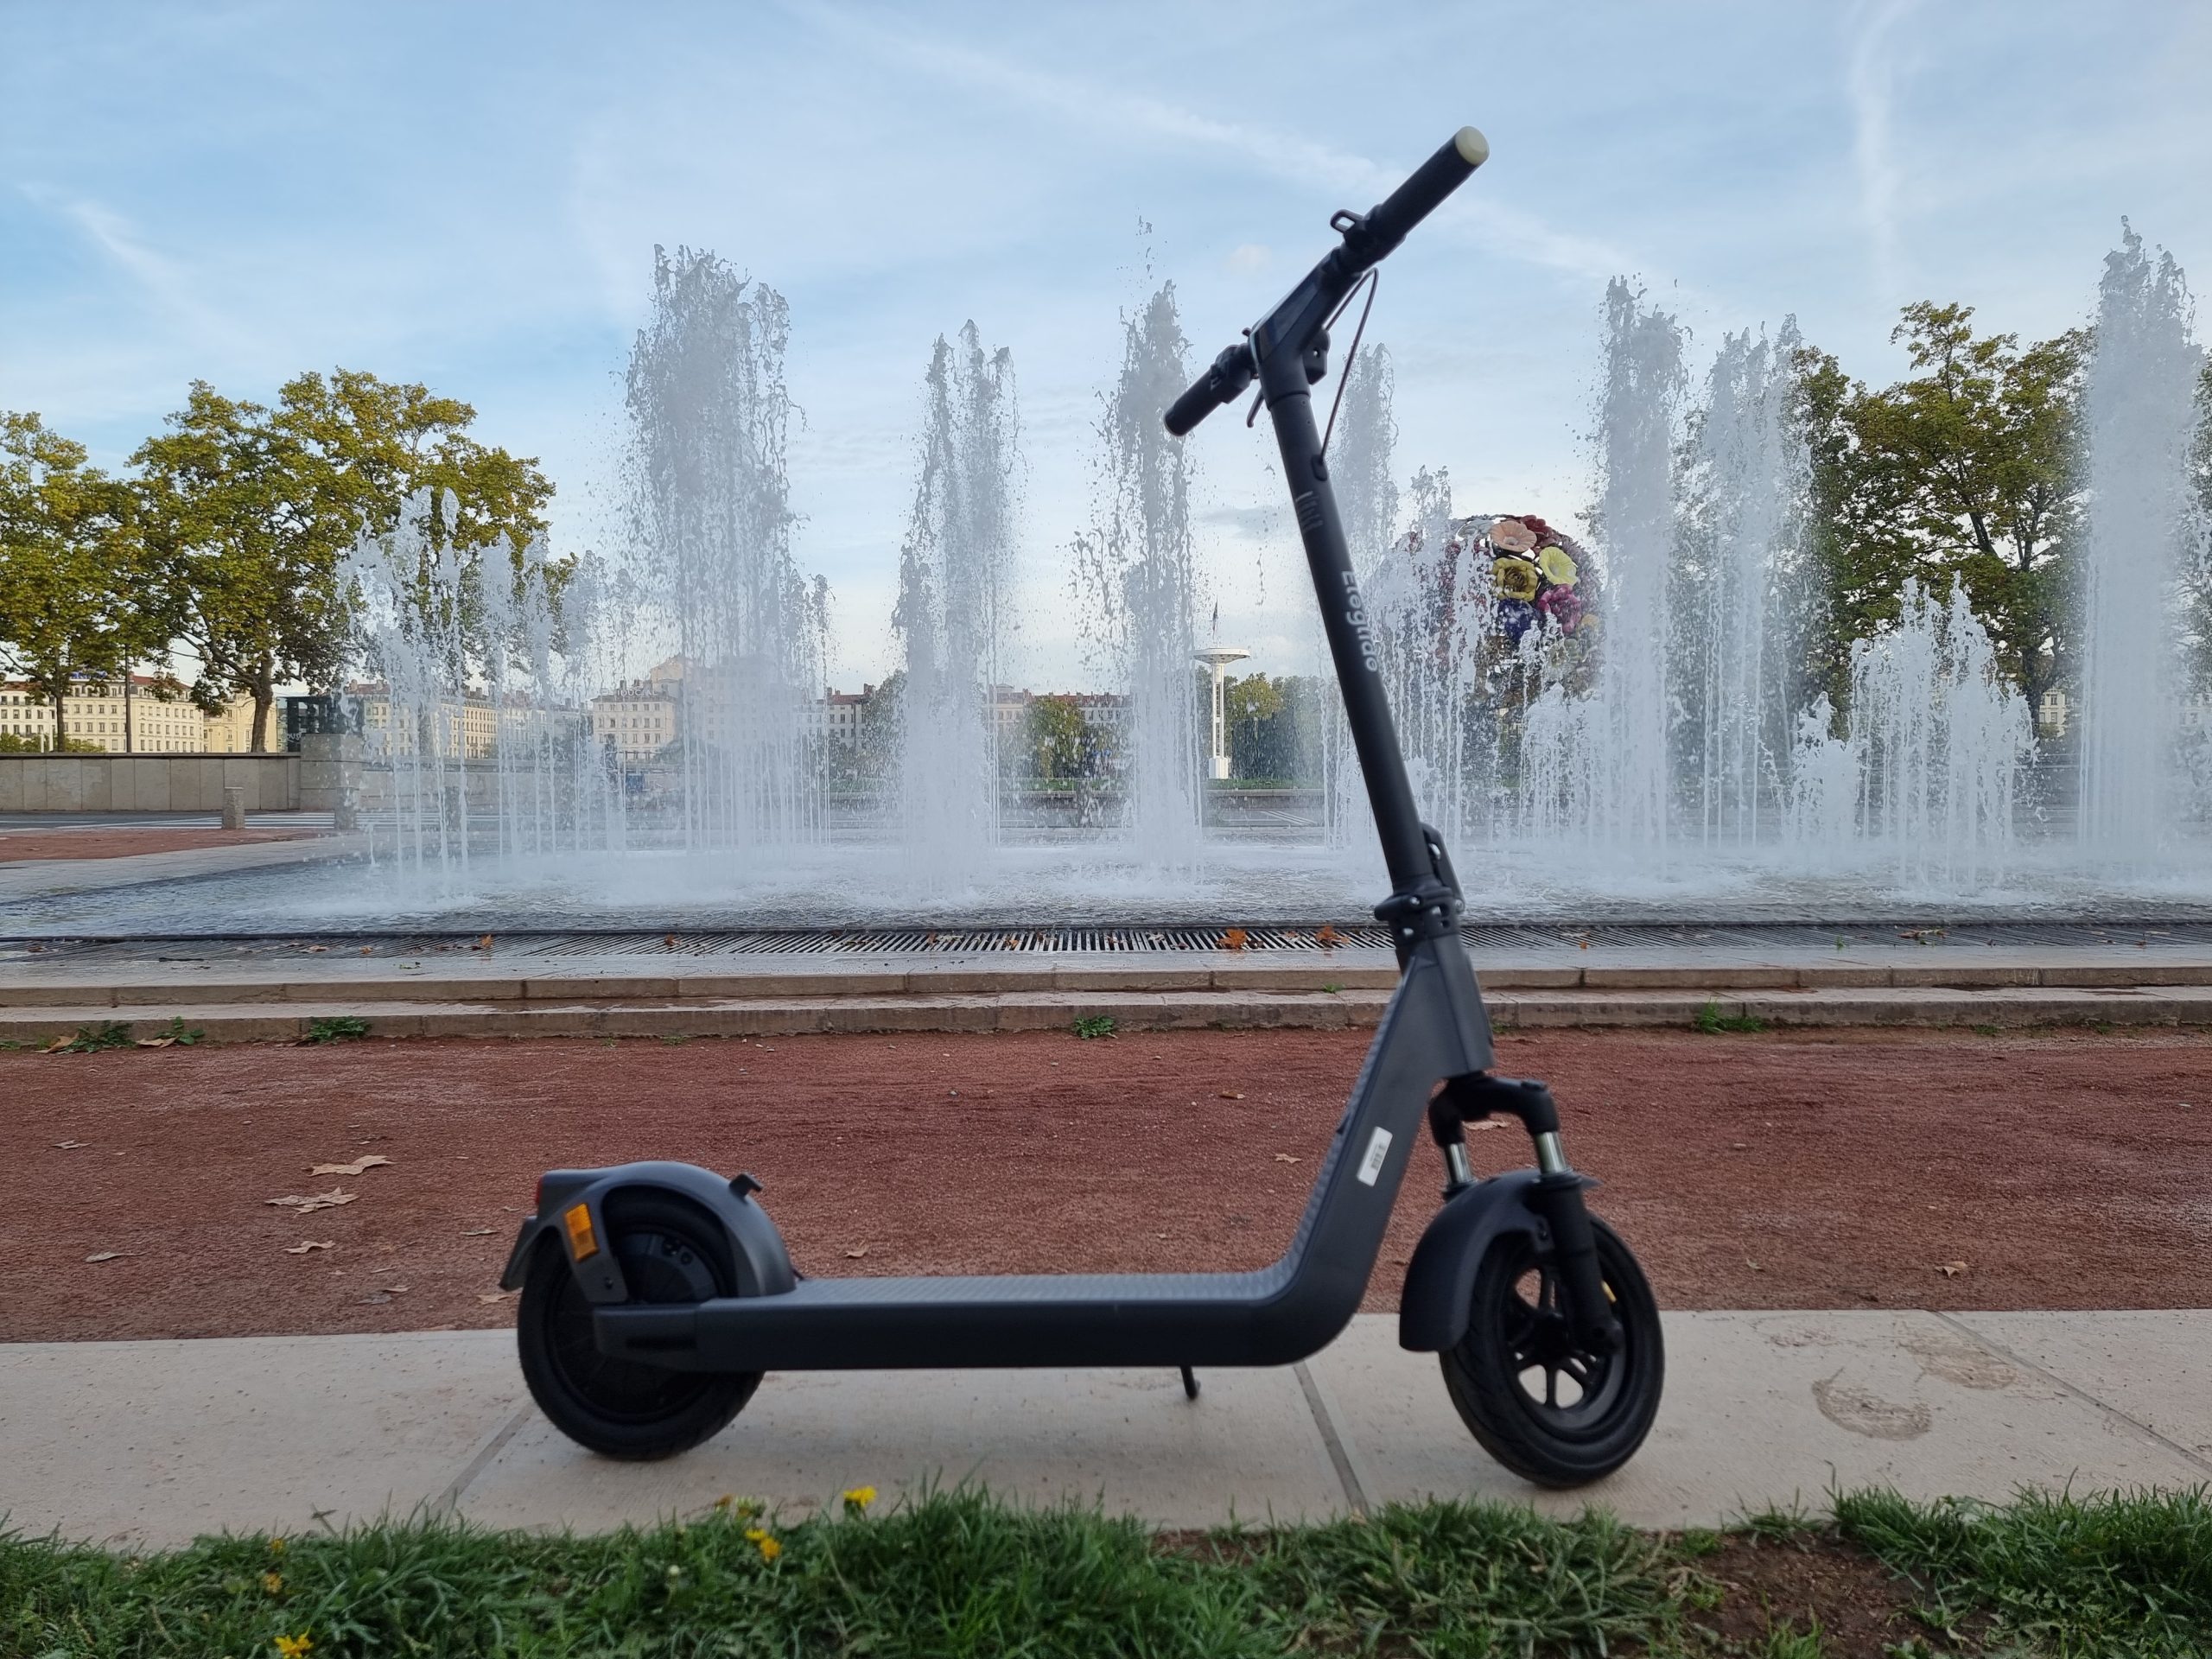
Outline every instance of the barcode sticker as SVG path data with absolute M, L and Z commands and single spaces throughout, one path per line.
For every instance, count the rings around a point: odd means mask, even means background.
M 1357 1179 L 1363 1185 L 1376 1185 L 1393 1139 L 1389 1131 L 1378 1128 L 1375 1130 L 1357 1174 Z

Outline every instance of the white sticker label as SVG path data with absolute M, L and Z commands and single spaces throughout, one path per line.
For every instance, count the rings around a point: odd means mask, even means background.
M 1386 1160 L 1392 1139 L 1389 1131 L 1378 1128 L 1374 1132 L 1357 1174 L 1357 1179 L 1363 1185 L 1375 1185 Z

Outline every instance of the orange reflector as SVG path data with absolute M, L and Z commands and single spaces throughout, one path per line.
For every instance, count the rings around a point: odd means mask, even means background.
M 578 1204 L 563 1211 L 563 1217 L 573 1259 L 580 1262 L 596 1254 L 599 1249 L 587 1205 Z

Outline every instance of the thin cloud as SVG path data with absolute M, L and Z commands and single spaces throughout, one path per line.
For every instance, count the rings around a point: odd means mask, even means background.
M 1903 172 L 1897 159 L 1894 132 L 1895 97 L 1903 68 L 1897 46 L 1901 24 L 1914 9 L 1915 0 L 1882 0 L 1854 8 L 1846 84 L 1853 120 L 1853 158 L 1859 183 L 1859 203 L 1878 278 L 1886 297 L 1894 299 L 1904 291 L 1903 238 L 1899 222 Z

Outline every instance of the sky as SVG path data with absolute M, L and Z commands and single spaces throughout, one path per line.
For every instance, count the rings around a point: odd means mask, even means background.
M 1074 613 L 1067 544 L 1090 518 L 1102 397 L 1121 363 L 1122 316 L 1173 279 L 1195 372 L 1326 250 L 1332 211 L 1369 207 L 1464 122 L 1486 131 L 1493 158 L 1386 266 L 1370 334 L 1396 369 L 1397 472 L 1448 467 L 1459 512 L 1535 512 L 1570 524 L 1592 498 L 1587 440 L 1604 286 L 1625 275 L 1691 329 L 1696 372 L 1726 333 L 1797 321 L 1806 337 L 1877 385 L 1904 372 L 1889 334 L 1900 305 L 1922 298 L 1970 303 L 1982 325 L 2038 338 L 2084 321 L 2123 216 L 2191 270 L 2212 270 L 2212 5 L 2172 3 L 1482 4 L 1016 4 L 194 3 L 0 0 L 0 409 L 34 410 L 117 468 L 198 379 L 256 398 L 306 368 L 357 367 L 467 399 L 482 440 L 537 458 L 556 481 L 556 548 L 612 551 L 619 541 L 620 375 L 648 304 L 654 245 L 709 247 L 790 302 L 791 483 L 800 563 L 832 587 L 832 679 L 849 688 L 896 664 L 888 623 L 931 341 L 971 319 L 1017 370 L 1023 454 L 1020 577 L 1009 677 L 1040 690 L 1096 683 Z M 1260 670 L 1308 669 L 1318 634 L 1266 433 L 1220 419 L 1195 439 L 1203 632 L 1253 650 Z

